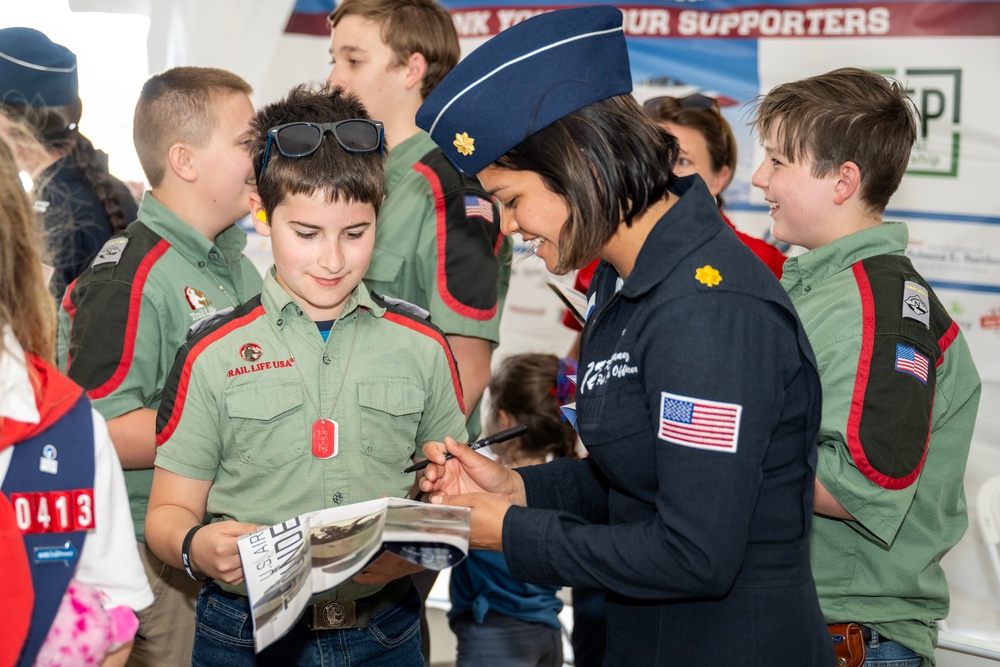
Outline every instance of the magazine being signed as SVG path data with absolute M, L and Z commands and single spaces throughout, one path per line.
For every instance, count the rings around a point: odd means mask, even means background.
M 470 520 L 468 508 L 437 505 L 396 498 L 379 499 L 307 513 L 270 527 L 242 536 L 238 543 L 251 610 L 255 637 L 255 650 L 259 652 L 285 634 L 299 619 L 313 595 L 333 588 L 349 579 L 383 551 L 388 551 L 429 569 L 440 570 L 457 564 L 467 555 Z

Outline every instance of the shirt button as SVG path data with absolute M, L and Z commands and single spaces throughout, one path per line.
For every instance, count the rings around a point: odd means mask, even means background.
M 215 261 L 218 257 L 218 253 L 214 250 L 209 252 L 209 258 Z
M 279 318 L 276 322 L 277 326 L 283 326 L 283 319 L 281 319 Z
M 343 500 L 343 496 L 342 493 L 338 492 L 336 493 L 335 493 L 333 497 L 333 501 L 337 504 L 341 504 Z
M 805 293 L 809 293 L 811 290 L 811 285 L 805 285 L 803 289 L 804 294 Z
M 200 261 L 199 260 L 198 265 L 200 268 L 204 268 L 206 267 L 206 263 L 204 261 Z
M 324 364 L 328 365 L 331 364 L 332 360 L 330 356 L 328 355 L 323 355 L 322 359 Z

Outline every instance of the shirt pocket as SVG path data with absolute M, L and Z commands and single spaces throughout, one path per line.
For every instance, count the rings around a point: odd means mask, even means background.
M 379 378 L 357 383 L 361 422 L 362 450 L 365 455 L 377 461 L 388 464 L 399 464 L 408 460 L 417 449 L 416 438 L 426 401 L 426 393 L 423 388 L 399 378 Z
M 649 430 L 650 417 L 644 392 L 637 386 L 628 386 L 612 391 L 606 391 L 597 396 L 583 398 L 578 396 L 577 405 L 577 426 L 582 442 L 588 449 L 601 446 L 632 441 L 639 434 Z
M 308 445 L 309 429 L 305 423 L 301 387 L 295 384 L 285 383 L 276 385 L 256 382 L 232 388 L 225 392 L 225 401 L 233 441 L 241 465 L 246 464 L 265 469 L 276 469 L 310 452 Z
M 374 283 L 395 283 L 407 258 L 393 249 L 376 243 L 376 248 L 364 277 L 367 282 Z M 387 296 L 398 296 L 392 293 Z

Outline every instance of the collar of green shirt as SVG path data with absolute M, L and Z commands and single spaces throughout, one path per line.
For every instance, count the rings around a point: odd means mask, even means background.
M 139 209 L 138 219 L 154 232 L 169 242 L 172 248 L 179 252 L 195 266 L 209 258 L 214 259 L 212 252 L 221 253 L 223 259 L 228 266 L 235 266 L 247 244 L 247 235 L 236 223 L 218 235 L 213 243 L 179 217 L 153 196 L 150 192 L 146 192 Z
M 903 254 L 908 243 L 908 230 L 905 224 L 897 222 L 885 222 L 880 225 L 851 234 L 791 258 L 785 262 L 781 282 L 787 292 L 792 293 L 798 290 L 801 285 L 818 283 L 862 260 L 875 256 Z

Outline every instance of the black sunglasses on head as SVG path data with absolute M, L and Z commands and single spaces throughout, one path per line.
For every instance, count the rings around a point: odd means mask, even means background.
M 666 108 L 680 108 L 692 110 L 707 110 L 714 107 L 718 110 L 716 98 L 696 93 L 683 97 L 661 96 L 652 98 L 648 100 L 643 104 L 643 108 L 651 112 Z
M 258 179 L 262 177 L 268 163 L 270 150 L 273 142 L 281 156 L 288 158 L 299 158 L 311 155 L 319 148 L 325 135 L 331 133 L 343 149 L 350 153 L 369 153 L 378 151 L 381 155 L 384 147 L 384 126 L 380 121 L 364 119 L 349 119 L 331 123 L 293 122 L 268 129 L 268 139 Z

